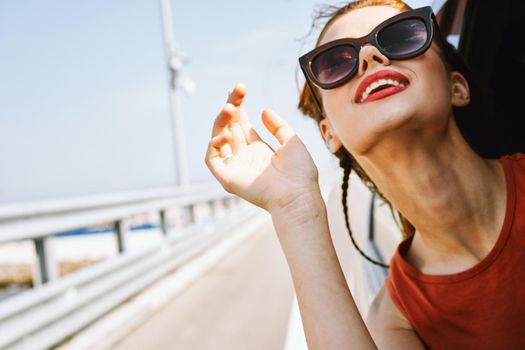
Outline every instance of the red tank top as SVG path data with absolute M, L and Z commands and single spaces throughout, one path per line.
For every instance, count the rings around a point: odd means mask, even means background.
M 506 211 L 503 225 L 495 245 L 486 257 L 473 267 L 458 273 L 447 275 L 424 275 L 407 263 L 404 257 L 409 248 L 413 236 L 401 242 L 391 262 L 389 274 L 385 282 L 390 298 L 430 349 L 499 349 L 525 349 L 525 154 L 516 154 L 499 158 L 505 173 L 507 196 Z

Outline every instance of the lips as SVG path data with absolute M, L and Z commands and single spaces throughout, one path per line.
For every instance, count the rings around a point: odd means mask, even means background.
M 363 103 L 372 101 L 380 99 L 386 97 L 404 90 L 408 87 L 409 83 L 408 78 L 404 75 L 398 72 L 391 70 L 382 70 L 377 72 L 366 77 L 359 85 L 356 91 L 354 98 L 354 102 L 359 103 Z M 360 101 L 362 96 L 365 91 L 371 84 L 382 79 L 386 80 L 391 79 L 407 86 L 399 86 L 389 85 L 388 87 L 377 90 L 373 90 L 363 101 Z

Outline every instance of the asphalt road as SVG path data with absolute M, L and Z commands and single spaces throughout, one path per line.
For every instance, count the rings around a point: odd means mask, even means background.
M 282 349 L 285 343 L 289 316 L 293 295 L 293 285 L 286 261 L 270 221 L 248 238 L 161 310 L 115 346 L 115 350 L 153 349 L 188 350 L 223 349 L 233 350 L 258 349 L 265 350 Z

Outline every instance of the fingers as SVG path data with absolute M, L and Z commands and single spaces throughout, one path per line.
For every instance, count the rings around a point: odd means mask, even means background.
M 212 173 L 219 179 L 221 175 L 221 170 L 224 166 L 224 162 L 232 155 L 229 147 L 228 143 L 231 139 L 232 135 L 230 131 L 227 130 L 222 133 L 212 138 L 209 143 L 205 158 L 205 162 L 208 166 Z
M 278 141 L 281 145 L 285 143 L 295 135 L 295 133 L 289 124 L 282 118 L 270 109 L 263 110 L 262 119 L 265 126 L 274 136 Z
M 263 142 L 261 138 L 255 130 L 251 126 L 248 119 L 245 108 L 243 106 L 243 101 L 246 94 L 246 88 L 243 83 L 239 83 L 229 92 L 228 101 L 216 118 L 212 130 L 212 139 L 220 135 L 229 130 L 231 136 L 226 143 L 224 137 L 216 139 L 225 142 L 221 145 L 220 150 L 216 150 L 219 155 L 231 154 L 235 154 L 244 147 L 255 141 Z M 215 141 L 215 143 L 220 141 Z
M 212 137 L 218 135 L 228 128 L 229 124 L 234 120 L 235 112 L 235 108 L 231 103 L 227 103 L 220 112 L 216 118 L 212 130 Z
M 231 90 L 230 91 L 228 97 L 227 102 L 237 107 L 241 106 L 243 101 L 246 94 L 246 86 L 242 83 L 237 83 L 235 87 Z
M 227 130 L 222 133 L 214 137 L 210 141 L 210 145 L 212 149 L 212 153 L 211 153 L 213 157 L 221 157 L 226 158 L 232 155 L 231 148 L 223 147 L 228 145 L 232 137 L 232 133 Z
M 252 127 L 245 109 L 243 105 L 244 99 L 246 95 L 246 86 L 242 83 L 237 83 L 234 88 L 229 91 L 227 102 L 235 106 L 238 114 L 237 113 L 234 119 L 240 123 L 241 127 L 244 132 L 247 143 L 249 144 L 255 141 L 262 141 L 262 140 L 256 131 Z
M 235 154 L 242 148 L 247 146 L 247 142 L 244 131 L 243 130 L 238 122 L 234 122 L 230 124 L 229 129 L 231 133 L 232 137 L 230 143 L 233 154 Z
M 240 149 L 247 145 L 247 141 L 244 132 L 239 123 L 235 119 L 236 109 L 231 103 L 227 103 L 221 111 L 217 117 L 214 124 L 212 132 L 212 139 L 228 130 L 231 134 L 231 139 L 229 144 L 224 144 L 224 147 L 231 147 L 231 150 L 228 152 L 235 154 Z

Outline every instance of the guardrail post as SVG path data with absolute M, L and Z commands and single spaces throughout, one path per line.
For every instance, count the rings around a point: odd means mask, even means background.
M 217 211 L 216 204 L 215 200 L 209 200 L 208 203 L 210 210 L 210 216 L 213 217 L 217 215 Z
M 192 204 L 185 207 L 186 217 L 186 225 L 190 225 L 194 223 L 195 223 L 195 204 Z
M 34 285 L 40 285 L 57 279 L 59 274 L 58 271 L 58 263 L 54 260 L 51 243 L 51 237 L 39 237 L 34 239 L 35 250 L 37 255 L 37 267 L 34 271 L 33 282 Z
M 228 209 L 229 209 L 231 205 L 229 204 L 231 203 L 229 197 L 224 197 L 226 198 L 222 198 L 222 204 L 223 208 Z
M 127 234 L 129 231 L 129 224 L 127 220 L 125 219 L 121 219 L 115 222 L 114 223 L 114 231 L 116 235 L 117 239 L 118 252 L 121 253 L 125 252 L 127 249 L 127 243 L 126 238 Z
M 232 197 L 232 209 L 236 212 L 238 213 L 240 210 L 241 198 L 236 196 Z
M 164 236 L 167 236 L 169 232 L 169 227 L 167 219 L 167 209 L 162 209 L 164 210 L 160 210 L 160 225 L 161 231 Z

